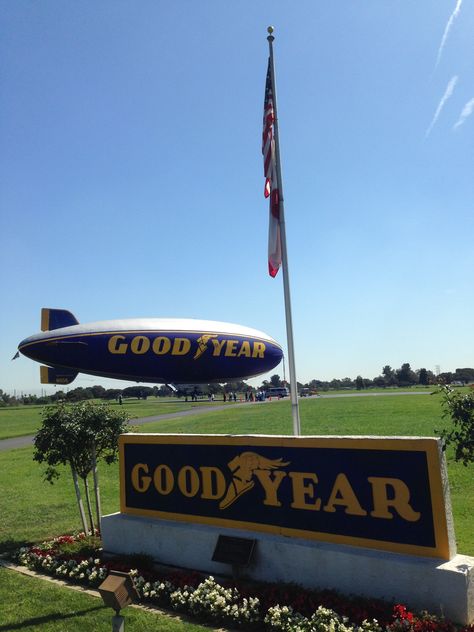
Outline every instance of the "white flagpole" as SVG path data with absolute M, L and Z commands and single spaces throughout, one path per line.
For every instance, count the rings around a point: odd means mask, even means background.
M 279 216 L 282 262 L 284 295 L 287 336 L 288 358 L 288 363 L 290 382 L 290 389 L 291 405 L 293 425 L 293 434 L 297 436 L 301 434 L 301 428 L 300 424 L 295 365 L 291 303 L 285 226 L 284 211 L 284 200 L 280 158 L 278 124 L 276 87 L 272 44 L 274 40 L 273 31 L 273 27 L 269 26 L 267 30 L 269 34 L 267 38 L 269 45 L 270 64 L 273 98 L 275 159 L 278 183 L 279 199 Z

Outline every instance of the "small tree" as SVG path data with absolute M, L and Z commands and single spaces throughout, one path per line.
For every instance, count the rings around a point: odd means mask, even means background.
M 429 381 L 428 374 L 428 372 L 426 368 L 421 368 L 418 373 L 418 383 L 422 385 L 428 385 Z
M 118 436 L 128 429 L 128 416 L 123 410 L 112 409 L 105 403 L 82 402 L 74 405 L 63 403 L 45 408 L 42 414 L 43 419 L 42 426 L 36 435 L 34 441 L 34 460 L 48 464 L 43 477 L 52 484 L 59 476 L 58 465 L 70 465 L 83 527 L 85 532 L 89 531 L 77 478 L 82 478 L 86 498 L 90 529 L 93 533 L 94 527 L 88 481 L 89 473 L 93 473 L 97 523 L 100 529 L 100 496 L 97 469 L 97 460 L 102 459 L 107 463 L 113 463 L 118 457 Z
M 282 386 L 281 380 L 279 375 L 277 374 L 275 374 L 271 376 L 270 381 L 272 387 L 278 387 Z
M 411 386 L 417 382 L 417 378 L 409 363 L 403 363 L 401 368 L 396 371 L 396 376 L 398 381 L 398 385 L 403 387 L 404 386 Z
M 385 365 L 382 370 L 382 374 L 384 378 L 386 387 L 387 386 L 392 386 L 397 384 L 397 380 L 395 374 L 395 372 L 390 365 Z
M 456 461 L 461 461 L 466 466 L 474 461 L 474 393 L 462 393 L 453 389 L 448 385 L 444 385 L 441 389 L 443 397 L 442 403 L 443 409 L 443 418 L 449 417 L 454 425 L 452 428 L 441 430 L 440 434 L 445 443 L 445 446 L 453 444 L 454 448 Z

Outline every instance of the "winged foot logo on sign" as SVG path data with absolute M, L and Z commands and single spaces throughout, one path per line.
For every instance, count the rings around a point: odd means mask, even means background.
M 121 506 L 124 513 L 234 527 L 425 555 L 448 557 L 447 528 L 436 440 L 302 438 L 200 436 L 196 435 L 132 435 L 121 437 Z
M 289 462 L 283 462 L 283 459 L 271 460 L 261 456 L 253 452 L 245 452 L 231 460 L 228 465 L 233 475 L 232 480 L 227 489 L 225 496 L 219 504 L 219 509 L 225 509 L 238 499 L 241 495 L 253 488 L 255 482 L 251 480 L 254 475 L 261 483 L 263 478 L 263 474 L 271 470 L 278 470 L 280 467 L 289 465 Z M 274 473 L 274 478 L 273 482 L 279 484 L 286 473 L 278 471 Z

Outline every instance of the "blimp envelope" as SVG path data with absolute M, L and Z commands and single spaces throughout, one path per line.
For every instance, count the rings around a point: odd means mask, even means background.
M 114 320 L 80 324 L 69 311 L 45 308 L 42 311 L 42 332 L 25 339 L 19 345 L 19 351 L 24 355 L 45 365 L 41 369 L 41 383 L 68 384 L 80 373 L 140 382 L 165 383 L 198 383 L 221 382 L 252 377 L 269 371 L 279 364 L 283 355 L 280 345 L 265 333 L 241 325 L 205 320 L 156 318 Z

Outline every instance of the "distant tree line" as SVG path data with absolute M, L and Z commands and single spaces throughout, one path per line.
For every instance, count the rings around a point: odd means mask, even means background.
M 330 381 L 324 381 L 315 379 L 306 384 L 301 384 L 301 387 L 306 387 L 312 390 L 329 390 L 352 389 L 362 390 L 372 388 L 378 388 L 397 387 L 404 388 L 419 385 L 425 386 L 432 385 L 466 385 L 474 382 L 474 368 L 459 368 L 452 372 L 445 372 L 435 375 L 432 371 L 425 368 L 413 370 L 409 363 L 405 363 L 398 369 L 393 369 L 390 365 L 385 365 L 382 369 L 381 374 L 371 379 L 365 378 L 359 375 L 353 380 L 347 377 L 342 379 L 334 379 Z
M 166 385 L 149 387 L 142 385 L 136 385 L 120 389 L 107 389 L 99 385 L 88 387 L 79 387 L 65 391 L 61 389 L 50 395 L 44 396 L 39 396 L 31 394 L 9 395 L 0 388 L 0 406 L 23 404 L 32 404 L 45 405 L 60 402 L 72 403 L 96 399 L 108 401 L 117 401 L 131 398 L 145 400 L 151 397 L 175 397 L 182 398 L 195 396 L 200 397 L 221 396 L 225 393 L 243 393 L 257 390 L 243 381 L 237 381 L 224 384 L 213 383 L 209 384 L 177 385 L 174 389 Z
M 175 390 L 166 385 L 149 387 L 141 385 L 136 385 L 120 389 L 107 389 L 99 385 L 88 387 L 79 387 L 65 391 L 57 390 L 54 394 L 46 396 L 26 395 L 12 396 L 0 389 L 0 406 L 23 404 L 36 404 L 43 405 L 63 401 L 74 402 L 97 399 L 110 401 L 131 398 L 142 399 L 174 396 L 179 398 L 196 396 L 205 398 L 213 395 L 218 398 L 229 393 L 248 393 L 273 387 L 289 385 L 276 374 L 268 380 L 264 380 L 260 386 L 255 388 L 243 381 L 229 382 L 225 384 L 211 384 L 177 385 Z M 354 379 L 348 377 L 327 381 L 314 379 L 306 383 L 298 383 L 298 389 L 306 388 L 312 391 L 322 391 L 352 389 L 360 390 L 374 388 L 398 387 L 403 388 L 419 385 L 464 385 L 474 383 L 474 368 L 458 368 L 453 372 L 444 372 L 437 375 L 425 368 L 413 370 L 409 363 L 405 363 L 397 370 L 388 365 L 383 366 L 381 374 L 371 379 L 365 378 L 359 375 Z

